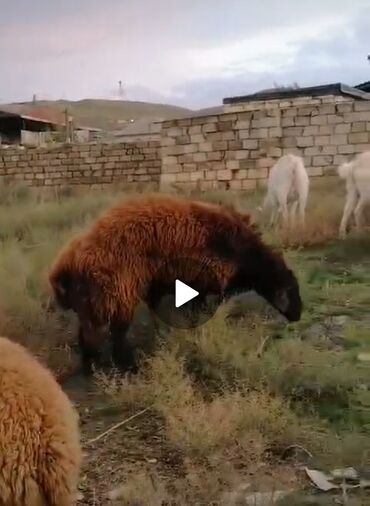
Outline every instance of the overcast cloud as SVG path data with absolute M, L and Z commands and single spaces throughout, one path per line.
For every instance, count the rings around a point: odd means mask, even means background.
M 0 0 L 0 102 L 30 100 L 33 94 L 47 99 L 115 98 L 119 79 L 125 84 L 126 99 L 170 102 L 191 107 L 204 107 L 221 104 L 223 97 L 252 92 L 273 86 L 274 82 L 287 85 L 296 80 L 301 86 L 337 82 L 353 84 L 370 79 L 370 64 L 366 59 L 370 46 L 370 5 L 368 0 L 262 0 L 253 3 L 245 0 L 14 0 L 10 2 Z

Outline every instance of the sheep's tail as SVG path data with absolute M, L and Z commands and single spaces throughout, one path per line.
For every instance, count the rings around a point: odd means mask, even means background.
M 338 174 L 341 179 L 349 179 L 353 174 L 353 164 L 349 162 L 341 164 L 338 168 Z

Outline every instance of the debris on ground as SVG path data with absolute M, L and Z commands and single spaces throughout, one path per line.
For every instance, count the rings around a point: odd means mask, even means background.
M 268 492 L 258 492 L 250 494 L 245 497 L 245 506 L 269 506 L 275 504 L 282 499 L 287 496 L 295 492 L 295 490 L 278 490 L 280 491 Z
M 347 468 L 339 469 L 335 469 L 327 473 L 318 470 L 305 468 L 306 473 L 317 488 L 325 492 L 336 489 L 370 488 L 370 481 L 369 470 L 364 470 L 356 469 L 352 466 Z

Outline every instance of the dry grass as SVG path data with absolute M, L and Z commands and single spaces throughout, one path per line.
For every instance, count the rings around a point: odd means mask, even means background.
M 108 499 L 115 501 L 119 500 L 122 506 L 132 506 L 136 504 L 156 506 L 161 506 L 171 500 L 171 497 L 163 483 L 149 475 L 143 473 L 129 478 L 131 479 L 124 484 L 110 491 L 108 494 Z
M 118 406 L 125 406 L 134 411 L 150 406 L 163 425 L 166 441 L 182 456 L 187 473 L 183 480 L 176 479 L 170 485 L 147 475 L 127 476 L 120 504 L 207 504 L 220 499 L 224 491 L 242 482 L 247 473 L 254 477 L 265 466 L 278 482 L 284 472 L 280 458 L 287 446 L 299 444 L 314 454 L 316 465 L 330 466 L 362 464 L 368 460 L 370 449 L 365 429 L 368 425 L 364 399 L 370 376 L 368 366 L 357 363 L 356 350 L 366 350 L 366 331 L 359 326 L 368 308 L 368 240 L 352 239 L 339 243 L 335 241 L 343 200 L 334 192 L 324 188 L 310 197 L 306 228 L 299 236 L 295 230 L 276 234 L 266 230 L 267 239 L 283 248 L 300 281 L 305 307 L 301 322 L 283 327 L 262 299 L 240 297 L 221 307 L 211 321 L 194 331 L 173 331 L 158 343 L 142 360 L 140 371 L 136 376 L 126 377 L 98 375 L 96 379 L 101 390 Z M 75 317 L 68 313 L 48 311 L 49 290 L 46 281 L 47 268 L 62 244 L 77 231 L 86 226 L 107 206 L 126 195 L 121 190 L 77 195 L 66 192 L 45 200 L 21 187 L 0 189 L 0 332 L 26 344 L 59 374 L 74 367 L 77 359 L 71 349 L 76 327 Z M 349 316 L 342 333 L 346 346 L 333 346 L 333 332 L 324 327 L 309 338 L 307 333 L 315 323 L 321 324 L 336 314 Z M 213 201 L 228 200 L 242 209 L 254 212 L 262 195 L 245 196 L 215 192 L 195 197 Z M 139 329 L 145 315 L 139 312 L 137 325 Z M 260 475 L 256 480 L 262 487 Z
M 104 391 L 113 397 L 116 402 L 140 406 L 153 406 L 162 416 L 166 424 L 168 437 L 173 444 L 187 452 L 204 456 L 227 447 L 230 452 L 243 448 L 244 457 L 254 460 L 274 445 L 282 446 L 291 444 L 296 435 L 297 419 L 284 400 L 278 396 L 269 394 L 267 390 L 250 390 L 241 384 L 237 389 L 224 389 L 220 394 L 216 395 L 202 391 L 195 380 L 186 371 L 184 361 L 175 349 L 170 351 L 165 349 L 156 353 L 154 357 L 147 360 L 142 365 L 141 373 L 137 377 L 108 379 L 103 375 L 99 375 L 97 379 Z

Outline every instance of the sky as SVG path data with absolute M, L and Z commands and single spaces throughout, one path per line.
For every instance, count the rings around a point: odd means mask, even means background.
M 366 60 L 370 49 L 370 0 L 166 0 L 11 0 L 0 0 L 0 103 L 31 100 L 34 93 L 40 99 L 118 98 L 118 81 L 122 80 L 125 100 L 140 100 L 169 103 L 194 108 L 221 105 L 224 97 L 247 94 L 277 85 L 289 85 L 296 82 L 301 86 L 342 82 L 351 86 L 370 79 L 370 62 Z

